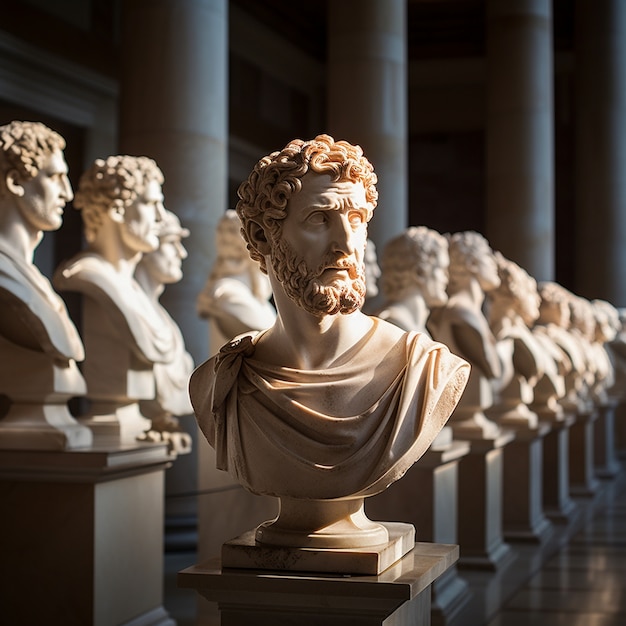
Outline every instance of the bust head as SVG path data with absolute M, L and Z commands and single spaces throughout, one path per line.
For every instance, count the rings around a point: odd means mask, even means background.
M 149 274 L 156 283 L 165 285 L 179 282 L 182 278 L 182 262 L 188 255 L 182 242 L 183 238 L 188 237 L 190 233 L 188 229 L 183 228 L 178 217 L 170 211 L 165 210 L 163 214 L 163 218 L 159 223 L 158 233 L 159 245 L 156 250 L 143 255 L 137 270 L 141 268 Z
M 617 308 L 607 301 L 600 299 L 593 299 L 591 303 L 595 321 L 595 340 L 600 343 L 612 342 L 616 337 L 621 327 L 620 317 Z
M 447 292 L 449 260 L 447 239 L 438 232 L 423 226 L 409 228 L 386 244 L 381 261 L 382 278 L 380 282 L 385 298 L 389 301 L 400 299 L 407 293 L 418 289 L 428 307 L 443 306 L 447 300 Z
M 62 223 L 63 207 L 74 197 L 67 174 L 68 170 L 63 154 L 65 140 L 57 133 L 39 122 L 14 121 L 0 127 L 0 204 L 15 206 L 21 217 L 21 221 L 33 230 L 48 231 L 58 229 Z
M 164 214 L 162 187 L 164 180 L 163 174 L 154 161 L 148 157 L 119 155 L 96 160 L 88 170 L 81 176 L 74 204 L 75 208 L 81 210 L 86 240 L 90 243 L 96 241 L 105 222 L 110 220 L 118 224 L 121 241 L 133 251 L 146 253 L 154 250 L 159 246 L 158 231 L 158 223 Z
M 540 314 L 538 319 L 538 323 L 543 324 L 553 324 L 568 329 L 570 324 L 570 313 L 569 304 L 570 294 L 566 289 L 557 283 L 552 281 L 543 281 L 538 284 L 538 291 L 540 298 Z
M 570 312 L 570 328 L 575 329 L 583 338 L 590 339 L 593 335 L 595 322 L 592 320 L 591 311 L 586 300 L 582 297 L 570 292 L 569 297 L 568 304 Z
M 366 244 L 364 260 L 367 297 L 374 299 L 378 295 L 379 291 L 378 281 L 379 281 L 381 274 L 381 269 L 379 265 L 375 243 L 370 239 L 368 239 Z
M 486 239 L 480 234 L 474 231 L 464 231 L 446 235 L 449 245 L 450 267 L 449 272 L 451 289 L 455 289 L 464 285 L 471 279 L 476 279 L 485 293 L 497 287 L 500 281 L 496 263 L 493 252 Z
M 527 273 L 524 269 L 514 262 L 506 258 L 499 252 L 495 252 L 494 256 L 497 264 L 500 281 L 500 285 L 489 293 L 491 317 L 505 316 L 510 317 L 517 315 L 530 327 L 539 318 L 539 307 L 540 301 L 538 293 L 536 280 Z
M 372 166 L 363 155 L 361 148 L 344 141 L 335 141 L 327 135 L 321 135 L 310 141 L 294 140 L 281 151 L 273 153 L 259 161 L 247 180 L 239 187 L 237 211 L 242 223 L 242 230 L 252 257 L 260 263 L 262 271 L 272 274 L 288 297 L 306 311 L 314 315 L 328 315 L 353 312 L 362 306 L 365 294 L 364 257 L 367 235 L 367 226 L 377 202 L 376 179 Z

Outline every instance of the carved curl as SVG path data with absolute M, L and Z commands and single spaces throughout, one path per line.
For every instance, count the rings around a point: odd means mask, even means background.
M 14 121 L 0 127 L 0 184 L 0 195 L 6 195 L 7 191 L 5 179 L 8 172 L 17 169 L 20 179 L 25 181 L 34 178 L 43 164 L 45 158 L 57 150 L 64 150 L 66 143 L 63 137 L 40 122 L 18 121 Z
M 374 209 L 377 203 L 378 195 L 376 187 L 377 177 L 370 162 L 364 156 L 361 147 L 344 141 L 336 141 L 328 135 L 323 134 L 310 141 L 293 140 L 281 151 L 277 151 L 260 159 L 246 181 L 241 184 L 238 190 L 239 199 L 236 209 L 242 223 L 242 231 L 251 257 L 260 263 L 262 271 L 266 272 L 265 261 L 263 257 L 250 241 L 246 232 L 246 226 L 249 221 L 255 221 L 264 228 L 267 236 L 275 242 L 280 236 L 281 222 L 286 216 L 287 204 L 291 196 L 301 190 L 301 178 L 310 171 L 322 174 L 328 174 L 334 182 L 346 181 L 362 183 L 365 189 L 366 199 Z M 371 210 L 367 219 L 371 219 Z

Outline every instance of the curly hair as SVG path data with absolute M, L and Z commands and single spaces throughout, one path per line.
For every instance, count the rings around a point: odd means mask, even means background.
M 374 209 L 379 196 L 376 187 L 377 177 L 370 162 L 364 156 L 361 147 L 344 141 L 336 141 L 328 135 L 322 134 L 311 140 L 305 141 L 298 139 L 292 141 L 284 148 L 260 159 L 247 179 L 239 186 L 236 210 L 242 222 L 242 231 L 251 257 L 260 263 L 262 271 L 266 272 L 265 259 L 249 240 L 246 230 L 247 222 L 255 221 L 262 225 L 270 239 L 275 240 L 280 236 L 282 220 L 287 216 L 287 205 L 291 196 L 301 190 L 302 185 L 301 178 L 310 171 L 320 174 L 329 174 L 333 182 L 346 181 L 363 184 L 367 201 Z M 372 215 L 371 209 L 367 215 L 368 222 Z
M 620 317 L 618 309 L 608 301 L 601 299 L 593 299 L 591 305 L 593 310 L 597 328 L 604 334 L 604 341 L 609 341 L 613 339 L 621 327 Z
M 110 155 L 106 160 L 98 159 L 81 176 L 74 200 L 74 208 L 81 210 L 85 233 L 86 241 L 93 241 L 103 222 L 103 216 L 110 208 L 116 208 L 124 210 L 135 202 L 138 196 L 143 193 L 148 182 L 155 180 L 162 185 L 164 181 L 164 175 L 153 159 L 144 156 Z
M 537 292 L 537 285 L 536 280 L 525 271 L 521 266 L 509 259 L 503 256 L 501 252 L 497 251 L 493 253 L 498 267 L 498 272 L 500 279 L 500 286 L 490 293 L 492 298 L 499 298 L 508 301 L 512 303 L 524 300 L 532 294 Z
M 440 253 L 448 251 L 448 242 L 446 238 L 436 231 L 424 226 L 406 228 L 404 232 L 388 241 L 384 248 L 381 263 L 381 272 L 380 284 L 385 297 L 389 298 L 425 281 L 430 275 Z
M 14 169 L 19 173 L 20 180 L 28 180 L 34 178 L 38 173 L 43 164 L 45 158 L 57 150 L 65 150 L 66 143 L 63 137 L 40 122 L 20 121 L 13 121 L 0 127 L 0 171 L 5 174 Z M 6 191 L 5 176 L 0 176 L 0 195 L 5 195 Z
M 445 236 L 449 243 L 450 266 L 449 271 L 451 284 L 459 278 L 475 272 L 472 268 L 481 257 L 486 254 L 494 254 L 486 238 L 478 232 L 472 231 L 464 231 L 451 234 L 446 232 Z

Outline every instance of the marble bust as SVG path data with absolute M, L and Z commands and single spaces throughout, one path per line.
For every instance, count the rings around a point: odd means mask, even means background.
M 83 417 L 99 435 L 131 442 L 150 428 L 150 421 L 140 413 L 138 400 L 155 398 L 154 363 L 166 363 L 172 360 L 176 345 L 176 337 L 171 324 L 156 310 L 149 297 L 135 279 L 135 270 L 143 254 L 156 250 L 159 245 L 159 224 L 164 214 L 162 186 L 164 178 L 156 163 L 148 157 L 120 155 L 97 160 L 81 175 L 73 207 L 81 211 L 87 248 L 57 268 L 52 280 L 59 291 L 71 291 L 83 294 L 83 333 L 86 355 L 83 371 L 87 384 L 87 397 L 90 403 L 89 413 Z
M 389 241 L 384 248 L 381 260 L 381 274 L 380 285 L 384 298 L 383 306 L 377 313 L 378 317 L 386 320 L 407 331 L 418 331 L 430 335 L 427 329 L 427 320 L 432 308 L 444 306 L 449 298 L 447 292 L 449 259 L 447 239 L 438 232 L 424 226 L 410 227 Z
M 598 375 L 598 365 L 592 345 L 595 333 L 595 321 L 590 302 L 585 298 L 574 293 L 568 292 L 568 302 L 570 313 L 570 319 L 569 332 L 580 347 L 583 361 L 581 372 L 582 385 L 579 391 L 579 398 L 583 412 L 594 411 L 594 389 Z
M 224 346 L 220 352 L 196 369 L 190 380 L 190 395 L 200 427 L 215 450 L 218 468 L 230 472 L 247 490 L 280 498 L 280 516 L 256 528 L 256 544 L 297 548 L 354 548 L 387 544 L 390 539 L 385 525 L 368 520 L 363 509 L 364 498 L 382 491 L 403 475 L 426 450 L 448 419 L 462 394 L 470 366 L 443 346 L 418 333 L 411 333 L 360 311 L 365 297 L 364 260 L 368 224 L 377 203 L 376 176 L 360 147 L 322 134 L 311 141 L 293 140 L 283 149 L 261 159 L 245 182 L 239 186 L 237 210 L 251 255 L 270 279 L 278 313 L 274 324 L 264 332 L 245 334 Z
M 47 279 L 33 263 L 34 252 L 45 232 L 59 229 L 62 225 L 64 206 L 74 198 L 64 154 L 65 142 L 60 135 L 39 122 L 15 121 L 0 127 L 0 300 L 3 310 L 0 320 L 0 391 L 10 402 L 9 410 L 0 423 L 0 447 L 15 447 L 61 449 L 88 446 L 92 440 L 91 432 L 76 422 L 67 409 L 67 399 L 85 394 L 85 382 L 75 363 L 84 359 L 83 344 L 62 300 Z
M 614 383 L 610 390 L 611 396 L 619 398 L 622 403 L 626 395 L 626 308 L 616 308 L 618 318 L 615 337 L 606 344 L 613 368 L 614 376 Z
M 572 294 L 564 287 L 553 281 L 542 281 L 537 284 L 540 297 L 539 317 L 536 322 L 534 328 L 535 333 L 539 335 L 543 334 L 556 345 L 561 355 L 560 365 L 559 369 L 563 376 L 564 384 L 564 394 L 558 400 L 559 404 L 566 413 L 574 413 L 583 408 L 583 378 L 585 370 L 585 362 L 582 345 L 576 339 L 570 330 L 571 322 L 571 314 L 569 304 Z
M 178 217 L 170 211 L 166 210 L 159 224 L 159 245 L 157 249 L 143 255 L 135 270 L 135 279 L 147 294 L 156 314 L 160 316 L 170 329 L 174 339 L 171 361 L 165 362 L 154 362 L 153 367 L 155 382 L 155 397 L 151 399 L 140 399 L 139 403 L 142 415 L 152 420 L 150 428 L 141 439 L 149 441 L 166 441 L 170 452 L 178 454 L 190 453 L 192 444 L 191 436 L 182 429 L 177 417 L 193 413 L 188 393 L 188 381 L 194 367 L 193 358 L 186 349 L 182 334 L 177 324 L 164 307 L 160 304 L 159 299 L 166 286 L 180 281 L 183 277 L 182 262 L 188 254 L 181 240 L 190 234 L 188 229 L 183 228 Z
M 610 403 L 611 389 L 615 383 L 615 370 L 608 347 L 615 339 L 620 327 L 618 310 L 609 302 L 601 299 L 590 300 L 590 309 L 595 323 L 593 334 L 591 338 L 591 348 L 594 356 L 596 375 L 592 390 L 592 396 L 597 405 L 604 405 Z
M 276 311 L 270 301 L 272 292 L 268 277 L 260 270 L 259 263 L 248 255 L 246 243 L 241 233 L 241 222 L 235 210 L 229 208 L 220 219 L 217 225 L 215 242 L 217 253 L 216 259 L 203 290 L 198 295 L 196 302 L 196 309 L 200 317 L 209 319 L 211 323 L 211 354 L 217 352 L 222 345 L 234 337 L 247 331 L 268 329 L 275 321 Z
M 507 344 L 500 354 L 507 354 L 510 359 L 509 375 L 498 380 L 495 386 L 497 390 L 495 403 L 488 411 L 488 415 L 494 419 L 501 425 L 518 429 L 536 429 L 539 424 L 538 415 L 528 407 L 534 402 L 535 386 L 550 373 L 557 374 L 556 365 L 550 361 L 546 350 L 533 334 L 530 328 L 538 318 L 540 300 L 535 279 L 516 263 L 506 258 L 499 252 L 494 252 L 501 284 L 487 295 L 488 320 L 497 342 Z
M 449 424 L 456 439 L 496 439 L 500 433 L 500 427 L 487 417 L 484 411 L 493 405 L 493 383 L 504 375 L 503 362 L 497 350 L 497 343 L 483 309 L 486 294 L 499 286 L 500 280 L 494 254 L 485 237 L 473 230 L 447 234 L 450 263 L 449 267 L 448 300 L 445 305 L 432 309 L 428 322 L 428 326 L 434 339 L 443 342 L 455 353 L 460 355 L 472 364 L 472 368 L 466 390 Z

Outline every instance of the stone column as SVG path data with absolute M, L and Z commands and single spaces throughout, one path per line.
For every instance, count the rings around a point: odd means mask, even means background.
M 487 56 L 488 60 L 486 157 L 487 167 L 487 202 L 486 235 L 492 247 L 520 265 L 538 280 L 552 280 L 554 276 L 554 174 L 552 12 L 550 0 L 487 0 Z
M 203 287 L 214 257 L 213 235 L 217 221 L 227 207 L 227 150 L 228 146 L 227 85 L 227 0 L 128 0 L 122 4 L 122 76 L 120 94 L 120 152 L 145 155 L 155 159 L 165 175 L 164 193 L 166 207 L 178 215 L 182 223 L 192 234 L 183 241 L 189 255 L 183 265 L 184 277 L 181 282 L 167 287 L 161 301 L 180 326 L 188 348 L 197 364 L 208 356 L 207 324 L 196 315 L 194 300 Z
M 228 54 L 228 3 L 224 0 L 127 0 L 121 4 L 122 13 L 120 115 L 120 153 L 147 155 L 155 159 L 165 175 L 164 194 L 166 207 L 178 215 L 182 224 L 192 232 L 183 242 L 189 255 L 183 264 L 184 279 L 179 283 L 168 286 L 160 300 L 181 328 L 187 348 L 197 365 L 208 357 L 208 324 L 196 315 L 195 301 L 205 282 L 215 255 L 213 243 L 216 224 L 227 207 L 228 101 L 227 76 Z M 167 494 L 194 492 L 197 460 L 197 429 L 193 416 L 188 416 L 180 420 L 184 428 L 194 436 L 194 452 L 179 458 L 166 475 Z M 167 512 L 174 515 L 193 515 L 195 504 L 184 498 L 173 498 Z
M 575 39 L 576 129 L 575 140 L 576 242 L 575 253 L 576 289 L 582 296 L 605 298 L 617 306 L 626 306 L 626 248 L 623 244 L 626 238 L 626 91 L 626 4 L 620 0 L 577 0 L 576 5 L 576 35 Z
M 361 145 L 377 172 L 379 197 L 378 208 L 369 227 L 370 238 L 380 250 L 387 241 L 406 227 L 408 218 L 408 126 L 407 13 L 406 0 L 343 0 L 328 3 L 328 102 L 327 109 L 328 131 L 336 139 L 343 139 Z

